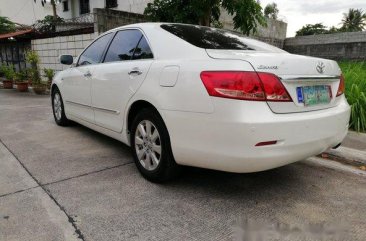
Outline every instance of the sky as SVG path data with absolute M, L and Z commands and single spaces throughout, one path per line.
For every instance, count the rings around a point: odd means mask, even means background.
M 297 30 L 298 30 L 303 26 L 307 24 L 323 23 L 325 26 L 329 27 L 333 26 L 340 27 L 341 25 L 341 21 L 343 17 L 343 13 L 348 12 L 348 8 L 354 8 L 363 9 L 366 13 L 366 0 L 259 0 L 263 8 L 269 3 L 276 2 L 279 10 L 279 18 L 283 20 L 288 23 L 287 36 L 291 37 L 295 36 Z

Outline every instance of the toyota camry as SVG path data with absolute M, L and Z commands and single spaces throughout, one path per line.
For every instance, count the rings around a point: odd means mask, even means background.
M 157 182 L 167 180 L 175 176 L 181 166 L 192 166 L 239 173 L 257 172 L 278 167 L 316 155 L 341 143 L 347 132 L 350 114 L 350 108 L 344 95 L 344 79 L 340 69 L 335 61 L 290 54 L 278 48 L 230 31 L 194 25 L 161 23 L 144 23 L 124 26 L 105 32 L 94 40 L 75 60 L 69 55 L 60 55 L 60 63 L 72 66 L 54 76 L 51 90 L 53 112 L 56 123 L 65 127 L 70 121 L 74 121 L 120 141 L 131 147 L 134 160 L 138 169 L 146 179 Z

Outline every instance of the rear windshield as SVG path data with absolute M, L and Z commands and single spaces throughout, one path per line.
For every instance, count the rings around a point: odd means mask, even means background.
M 267 52 L 281 52 L 283 51 L 275 47 L 253 39 L 247 38 L 237 33 L 230 31 L 202 26 L 182 24 L 162 24 L 161 28 L 173 34 L 195 46 L 206 49 L 214 49 L 237 50 L 266 51 Z

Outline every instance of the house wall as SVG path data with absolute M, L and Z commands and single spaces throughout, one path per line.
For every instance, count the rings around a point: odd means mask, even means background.
M 317 35 L 305 36 L 290 38 L 286 39 L 284 47 L 285 50 L 291 53 L 318 57 L 337 60 L 347 59 L 352 60 L 366 60 L 366 32 L 348 32 L 346 33 L 327 34 Z
M 118 6 L 115 8 L 111 8 L 109 9 L 116 10 L 125 11 L 130 12 L 143 14 L 145 8 L 149 2 L 153 2 L 153 0 L 118 0 Z M 64 12 L 60 11 L 58 13 L 60 17 L 67 19 L 67 18 L 80 16 L 79 0 L 66 0 L 69 1 L 70 10 L 68 12 Z M 90 11 L 92 12 L 94 8 L 105 8 L 105 0 L 90 0 Z
M 59 61 L 59 56 L 65 54 L 69 54 L 76 58 L 82 51 L 86 47 L 96 38 L 96 34 L 92 33 L 93 34 L 86 34 L 70 36 L 66 36 L 50 38 L 42 39 L 36 39 L 31 41 L 32 50 L 37 52 L 40 58 L 40 62 L 39 67 L 42 71 L 43 74 L 43 68 L 48 68 L 53 69 L 56 71 L 60 71 L 70 67 L 69 66 L 60 64 Z
M 38 20 L 43 19 L 47 15 L 52 15 L 52 9 L 50 4 L 46 4 L 43 8 L 40 1 L 36 1 L 36 3 L 32 0 L 0 0 L 0 16 L 4 16 L 9 18 L 12 21 L 20 24 L 31 25 Z

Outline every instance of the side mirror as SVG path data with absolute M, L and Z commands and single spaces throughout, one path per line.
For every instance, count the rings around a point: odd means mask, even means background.
M 60 63 L 66 65 L 72 65 L 73 63 L 73 56 L 69 55 L 61 55 L 60 58 Z

